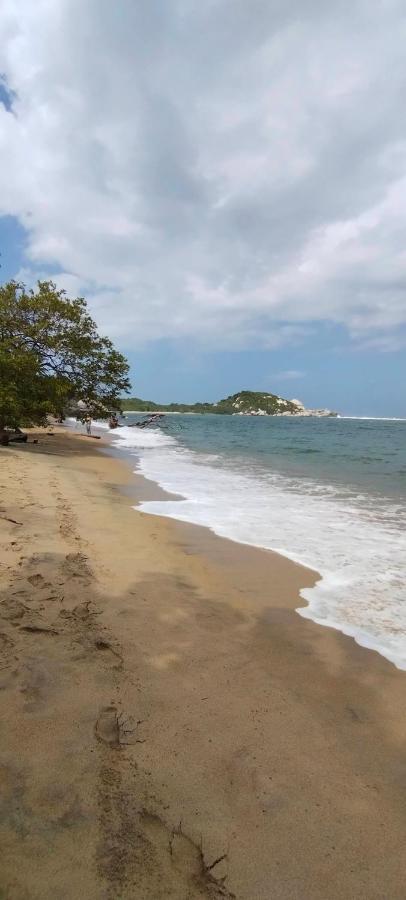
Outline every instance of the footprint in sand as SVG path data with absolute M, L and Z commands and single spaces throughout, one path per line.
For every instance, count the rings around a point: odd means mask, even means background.
M 13 679 L 15 674 L 14 667 L 16 657 L 15 654 L 15 643 L 8 635 L 3 632 L 0 632 L 0 691 L 8 687 Z
M 0 614 L 3 619 L 13 622 L 13 623 L 21 619 L 27 611 L 27 607 L 24 606 L 24 604 L 14 597 L 8 597 L 0 603 Z
M 28 659 L 23 666 L 20 675 L 20 692 L 24 698 L 24 706 L 26 711 L 33 712 L 45 704 L 50 682 L 49 675 L 45 666 L 40 662 L 35 659 Z
M 11 541 L 10 544 L 14 552 L 21 552 L 22 548 L 23 550 L 23 545 L 17 541 Z
M 15 643 L 8 635 L 3 632 L 0 632 L 0 661 L 7 658 L 14 649 Z
M 93 578 L 93 574 L 91 569 L 87 563 L 87 558 L 82 552 L 73 552 L 66 555 L 64 564 L 63 565 L 64 573 L 66 573 L 68 579 L 75 578 L 80 578 L 84 584 L 89 583 Z
M 44 584 L 44 579 L 42 575 L 38 573 L 28 577 L 27 579 L 32 586 L 36 587 L 43 586 Z
M 86 565 L 87 557 L 83 553 L 77 552 L 74 552 L 67 554 L 65 558 L 67 562 L 76 565 L 74 566 Z
M 101 651 L 105 660 L 109 662 L 112 667 L 120 669 L 123 665 L 123 658 L 119 652 L 115 650 L 111 643 L 107 640 L 99 637 L 95 640 L 94 644 L 96 651 Z
M 110 747 L 112 749 L 120 749 L 120 729 L 117 711 L 116 707 L 112 706 L 108 706 L 101 709 L 100 713 L 95 725 L 95 734 L 98 740 Z

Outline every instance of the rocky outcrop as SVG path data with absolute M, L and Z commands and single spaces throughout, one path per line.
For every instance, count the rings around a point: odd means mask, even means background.
M 318 417 L 335 416 L 338 414 L 328 409 L 307 409 L 301 401 L 296 399 L 288 400 L 272 394 L 264 394 L 248 392 L 244 392 L 229 398 L 218 405 L 231 403 L 233 410 L 232 415 L 259 416 L 269 415 L 284 416 L 302 416 L 306 417 L 313 416 Z M 255 403 L 251 402 L 255 397 Z

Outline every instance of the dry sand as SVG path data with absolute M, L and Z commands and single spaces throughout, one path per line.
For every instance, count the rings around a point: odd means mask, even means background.
M 210 532 L 134 512 L 128 495 L 133 484 L 140 494 L 150 489 L 126 465 L 97 451 L 95 441 L 59 434 L 40 437 L 40 444 L 0 449 L 0 523 L 1 545 L 0 659 L 1 748 L 0 897 L 15 900 L 93 900 L 232 898 L 247 900 L 404 900 L 406 893 L 406 838 L 405 673 L 338 633 L 302 619 L 295 612 L 300 587 L 312 583 L 316 575 L 277 556 L 216 538 Z

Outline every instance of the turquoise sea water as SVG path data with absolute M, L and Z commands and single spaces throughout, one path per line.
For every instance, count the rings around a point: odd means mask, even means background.
M 406 669 L 406 420 L 325 419 L 199 415 L 166 416 L 162 429 L 140 429 L 126 427 L 142 416 L 127 415 L 126 426 L 110 434 L 117 448 L 133 457 L 138 470 L 177 497 L 141 505 L 144 511 L 207 526 L 217 533 L 234 540 L 277 551 L 318 571 L 321 577 L 316 586 L 302 592 L 308 604 L 299 613 L 351 635 L 361 644 L 376 649 L 399 667 Z
M 289 477 L 314 478 L 329 483 L 343 484 L 346 488 L 352 484 L 355 490 L 362 489 L 397 499 L 406 497 L 406 421 L 362 420 L 335 418 L 312 418 L 252 417 L 204 415 L 167 417 L 164 421 L 165 433 L 173 435 L 181 445 L 197 453 L 219 454 L 231 464 L 245 464 L 251 469 L 275 470 Z M 131 416 L 131 421 L 137 421 L 141 417 Z

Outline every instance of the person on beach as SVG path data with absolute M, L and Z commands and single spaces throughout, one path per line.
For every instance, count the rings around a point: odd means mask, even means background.
M 92 421 L 90 416 L 88 414 L 85 419 L 86 432 L 88 436 L 91 436 L 91 431 Z

